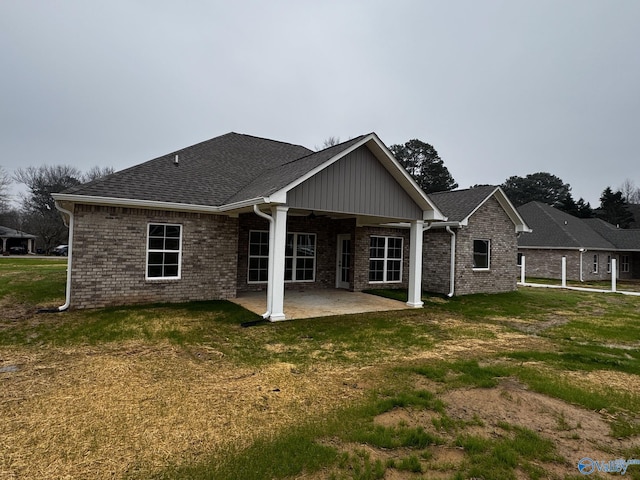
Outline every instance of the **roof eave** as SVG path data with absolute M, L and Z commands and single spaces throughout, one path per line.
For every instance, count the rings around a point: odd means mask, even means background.
M 115 206 L 134 208 L 153 209 L 216 214 L 223 214 L 228 213 L 258 204 L 273 203 L 272 199 L 263 197 L 258 197 L 228 204 L 218 206 L 191 204 L 172 202 L 154 201 L 150 200 L 109 197 L 57 193 L 52 195 L 55 201 L 69 202 L 79 204 Z

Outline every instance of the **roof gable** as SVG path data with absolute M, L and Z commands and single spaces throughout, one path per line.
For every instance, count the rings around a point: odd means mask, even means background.
M 446 215 L 448 222 L 453 222 L 462 225 L 467 225 L 470 218 L 480 208 L 492 197 L 496 199 L 506 214 L 514 224 L 516 232 L 530 231 L 528 225 L 508 199 L 500 187 L 489 185 L 484 185 L 467 189 L 432 193 L 429 196 L 440 210 Z
M 379 161 L 366 145 L 362 145 L 313 175 L 287 192 L 287 205 L 299 208 L 386 218 L 409 220 L 423 217 L 423 208 L 418 205 Z

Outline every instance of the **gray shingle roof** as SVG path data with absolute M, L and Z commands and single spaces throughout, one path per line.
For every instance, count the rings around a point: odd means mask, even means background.
M 168 154 L 113 174 L 98 180 L 66 190 L 65 194 L 81 195 L 214 206 L 226 204 L 232 198 L 238 201 L 257 197 L 278 186 L 269 181 L 269 172 L 288 163 L 315 153 L 305 147 L 232 132 Z M 175 155 L 179 155 L 179 164 L 174 165 Z M 238 193 L 247 188 L 245 195 Z
M 460 222 L 466 218 L 490 195 L 496 190 L 496 186 L 486 185 L 468 189 L 442 192 L 433 193 L 428 195 L 438 208 L 448 219 L 448 221 Z
M 224 203 L 232 203 L 261 196 L 267 196 L 285 187 L 314 169 L 320 166 L 332 158 L 336 155 L 362 140 L 365 136 L 363 135 L 342 143 L 317 152 L 312 153 L 265 170 L 256 178 L 231 197 Z
M 586 224 L 620 250 L 640 250 L 640 229 L 620 229 L 613 225 L 601 219 L 585 219 Z
M 616 248 L 612 243 L 604 238 L 589 226 L 584 220 L 568 214 L 541 202 L 530 202 L 518 208 L 518 211 L 528 225 L 533 229 L 533 233 L 523 233 L 518 240 L 518 246 L 525 247 L 568 248 L 572 249 L 581 248 L 615 250 Z
M 30 238 L 35 239 L 37 236 L 30 234 L 7 227 L 0 226 L 0 237 L 9 238 Z

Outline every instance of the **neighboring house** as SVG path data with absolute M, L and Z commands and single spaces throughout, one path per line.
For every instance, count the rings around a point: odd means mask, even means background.
M 561 278 L 562 257 L 566 258 L 567 278 L 576 281 L 606 280 L 611 279 L 612 271 L 612 259 L 616 259 L 618 273 L 618 277 L 623 279 L 640 278 L 640 229 L 622 230 L 600 219 L 580 219 L 540 202 L 531 202 L 518 208 L 519 212 L 534 232 L 521 235 L 518 241 L 519 257 L 525 255 L 525 268 L 527 277 Z
M 633 217 L 633 221 L 630 223 L 629 228 L 636 229 L 640 228 L 640 204 L 629 204 L 628 207 L 629 211 L 632 213 Z
M 18 253 L 33 253 L 36 236 L 20 231 L 6 227 L 0 225 L 0 235 L 1 245 L 0 252 L 5 253 L 17 252 Z
M 267 290 L 267 316 L 272 320 L 285 320 L 284 288 L 342 288 L 355 291 L 371 288 L 405 287 L 409 290 L 408 306 L 421 307 L 424 224 L 446 219 L 373 132 L 317 152 L 295 145 L 232 132 L 54 195 L 57 206 L 69 220 L 69 262 L 66 303 L 60 309 L 154 302 L 172 302 L 234 298 L 240 291 Z
M 470 189 L 430 194 L 429 197 L 442 213 L 449 219 L 445 222 L 433 222 L 425 233 L 424 242 L 423 271 L 423 286 L 425 290 L 452 295 L 461 295 L 475 293 L 490 293 L 516 290 L 515 262 L 517 254 L 517 236 L 522 232 L 531 231 L 499 186 L 481 186 Z

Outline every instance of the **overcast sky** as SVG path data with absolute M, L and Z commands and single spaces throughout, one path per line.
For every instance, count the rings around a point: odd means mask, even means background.
M 331 136 L 345 140 L 374 130 L 388 146 L 417 138 L 433 145 L 462 189 L 478 183 L 500 184 L 509 176 L 548 171 L 572 185 L 574 198 L 583 197 L 595 206 L 605 186 L 619 187 L 627 177 L 640 186 L 640 6 L 638 0 L 396 0 L 142 1 L 0 0 L 0 165 L 11 174 L 18 167 L 46 164 L 69 164 L 86 170 L 94 166 L 111 166 L 118 170 L 231 131 L 315 147 Z

